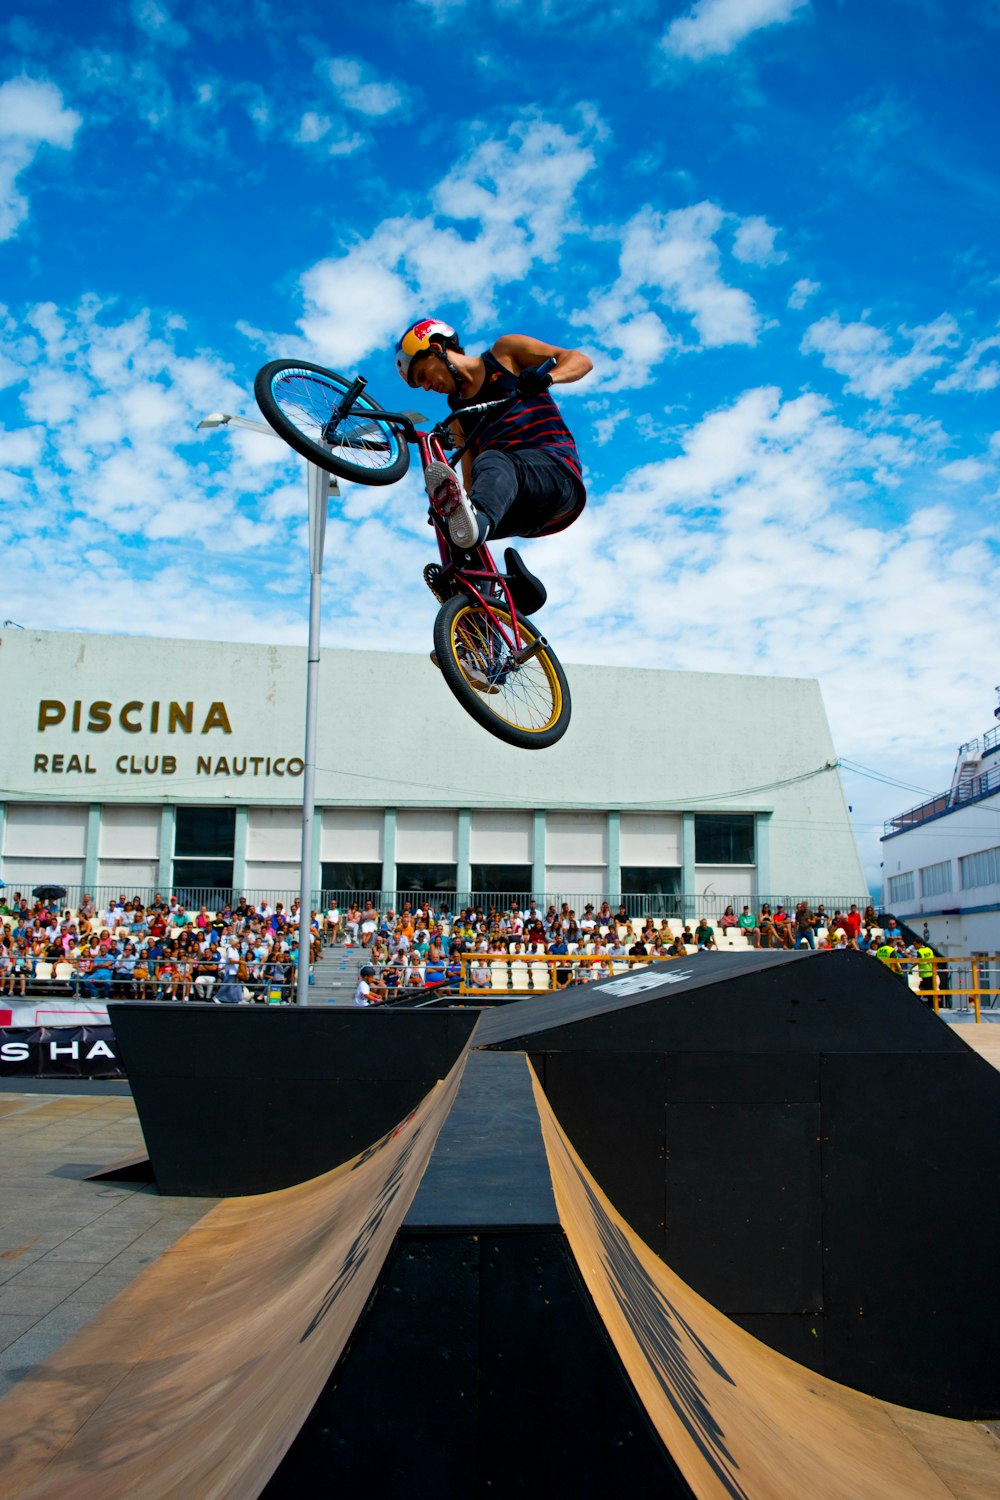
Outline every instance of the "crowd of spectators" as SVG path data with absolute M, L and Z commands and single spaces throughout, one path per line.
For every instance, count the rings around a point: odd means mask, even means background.
M 22 996 L 40 980 L 71 995 L 92 999 L 120 998 L 215 1001 L 232 1004 L 251 999 L 289 999 L 295 983 L 298 956 L 299 904 L 238 901 L 216 912 L 188 910 L 177 898 L 155 896 L 149 904 L 123 894 L 100 910 L 86 893 L 75 912 L 52 902 L 5 895 L 0 902 L 0 995 Z M 313 913 L 310 962 L 318 956 L 321 945 L 318 919 Z
M 876 954 L 884 936 L 873 907 L 827 913 L 821 903 L 814 911 L 803 901 L 791 911 L 764 903 L 758 913 L 745 906 L 737 917 L 730 905 L 719 921 L 720 935 L 705 916 L 696 924 L 665 918 L 631 919 L 624 905 L 586 903 L 580 914 L 567 903 L 540 908 L 535 902 L 505 908 L 463 907 L 455 915 L 425 903 L 380 910 L 371 902 L 326 910 L 324 928 L 333 939 L 360 948 L 372 972 L 358 995 L 358 1004 L 393 999 L 402 989 L 450 985 L 461 979 L 474 990 L 492 987 L 496 963 L 567 957 L 566 967 L 550 963 L 556 987 L 609 977 L 620 962 L 670 959 L 697 951 L 716 951 L 737 942 L 755 948 L 852 949 Z M 571 955 L 588 961 L 570 963 Z
M 927 963 L 890 917 L 883 928 L 872 906 L 827 914 L 822 904 L 734 909 L 729 905 L 715 926 L 704 916 L 695 925 L 675 918 L 631 919 L 625 905 L 586 903 L 580 913 L 567 902 L 542 908 L 533 901 L 504 908 L 466 905 L 453 914 L 446 906 L 407 902 L 380 910 L 371 901 L 311 914 L 310 963 L 320 956 L 323 940 L 355 949 L 372 971 L 371 1000 L 388 999 L 413 988 L 465 986 L 485 990 L 494 986 L 496 963 L 547 958 L 555 987 L 609 977 L 623 962 L 669 959 L 695 952 L 742 946 L 793 949 L 802 947 L 870 952 L 899 972 L 918 962 L 923 982 Z M 112 998 L 239 1001 L 292 998 L 298 958 L 299 903 L 239 900 L 216 911 L 189 909 L 176 897 L 155 896 L 149 903 L 122 895 L 99 910 L 86 894 L 76 910 L 4 892 L 0 904 L 0 995 L 23 996 L 39 979 L 69 994 L 97 1000 Z

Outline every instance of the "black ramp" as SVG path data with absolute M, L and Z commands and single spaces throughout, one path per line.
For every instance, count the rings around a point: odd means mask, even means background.
M 464 1500 L 468 1497 L 653 1495 L 688 1500 L 691 1495 L 640 1405 L 581 1280 L 557 1217 L 550 1176 L 527 1066 L 520 1056 L 472 1054 L 457 1098 L 360 1326 L 302 1430 L 264 1494 L 272 1500 L 341 1494 L 378 1496 L 380 1500 Z
M 732 954 L 699 953 L 681 960 L 640 965 L 627 974 L 592 984 L 572 987 L 559 993 L 529 998 L 484 1013 L 476 1040 L 476 1046 L 492 1046 L 521 1040 L 529 1036 L 627 1010 L 644 1008 L 652 998 L 714 986 L 720 979 L 761 972 L 772 967 L 795 962 L 799 955 L 787 952 Z
M 998 1243 L 1000 1225 L 995 1146 L 1000 1134 L 1000 1077 L 896 977 L 870 957 L 848 953 L 696 956 L 484 1015 L 474 1044 L 527 1052 L 562 1127 L 611 1201 L 651 1248 L 700 1294 L 773 1347 L 842 1383 L 888 1400 L 953 1417 L 1000 1416 L 1000 1299 L 995 1298 L 991 1256 L 956 1248 Z
M 479 1011 L 394 1012 L 363 1008 L 230 1006 L 190 1003 L 112 1004 L 110 1013 L 160 1192 L 199 1196 L 237 1196 L 272 1191 L 320 1175 L 356 1155 L 397 1125 L 451 1069 L 476 1025 Z

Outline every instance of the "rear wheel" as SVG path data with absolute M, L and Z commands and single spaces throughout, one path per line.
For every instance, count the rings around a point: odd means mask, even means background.
M 512 635 L 511 612 L 505 607 L 486 608 L 464 594 L 445 601 L 434 622 L 435 657 L 448 685 L 465 710 L 485 729 L 513 746 L 528 749 L 544 749 L 556 743 L 567 730 L 571 713 L 570 693 L 564 671 L 550 647 L 541 645 L 535 654 L 518 664 L 510 647 L 494 623 L 494 618 Z M 523 648 L 539 640 L 539 633 L 531 622 L 517 615 Z
M 344 417 L 337 410 L 352 381 L 338 373 L 304 362 L 274 361 L 264 366 L 255 377 L 255 397 L 270 426 L 294 449 L 316 465 L 343 478 L 369 485 L 387 485 L 401 479 L 409 467 L 409 449 L 397 430 L 379 418 L 382 407 L 362 392 Z

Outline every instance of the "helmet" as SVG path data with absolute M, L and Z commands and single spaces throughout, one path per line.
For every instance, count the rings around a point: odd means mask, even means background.
M 413 360 L 419 355 L 429 352 L 433 342 L 445 349 L 460 350 L 460 341 L 457 333 L 451 326 L 439 319 L 430 317 L 420 319 L 409 326 L 396 345 L 395 354 L 397 369 L 409 386 L 413 385 L 410 372 Z
M 359 978 L 374 978 L 376 972 L 374 967 L 370 965 L 365 965 L 360 968 L 359 973 Z

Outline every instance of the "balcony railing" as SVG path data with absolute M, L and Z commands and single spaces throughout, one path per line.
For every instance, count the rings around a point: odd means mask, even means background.
M 883 840 L 892 837 L 949 813 L 960 807 L 973 804 L 1000 791 L 1000 764 L 977 775 L 969 788 L 955 787 L 885 821 Z

